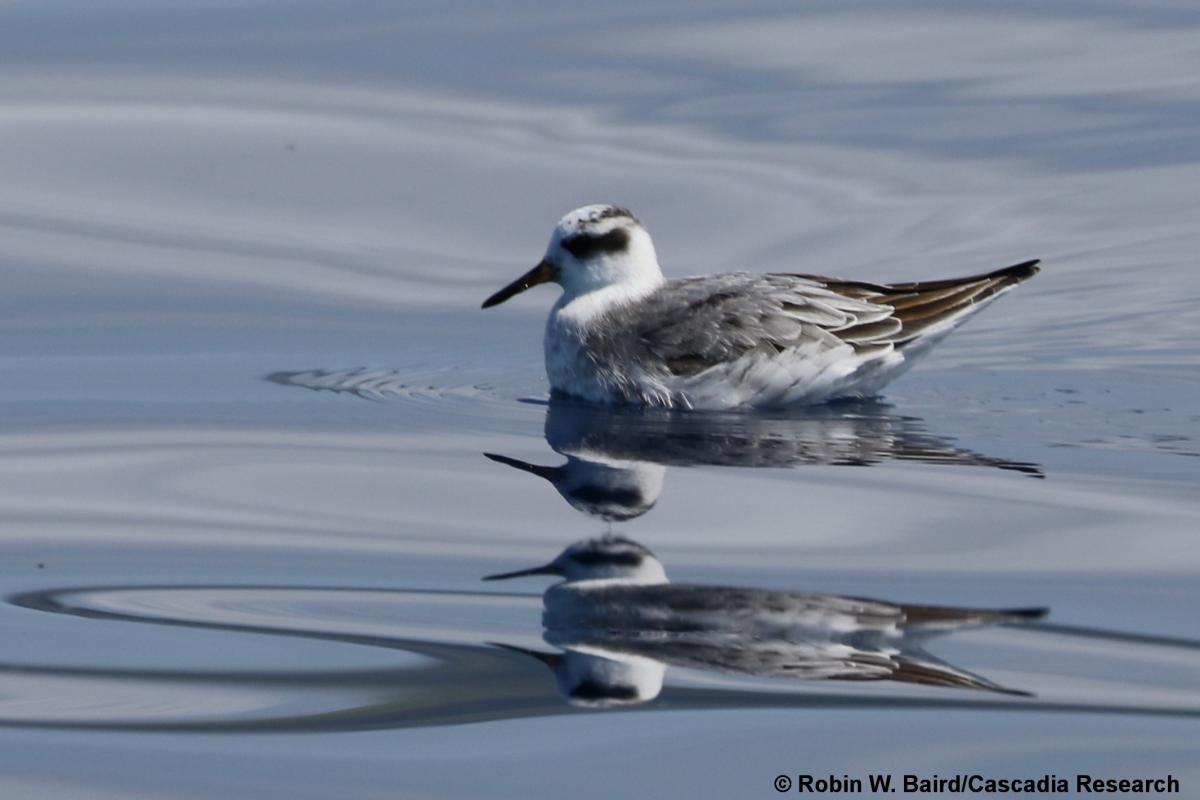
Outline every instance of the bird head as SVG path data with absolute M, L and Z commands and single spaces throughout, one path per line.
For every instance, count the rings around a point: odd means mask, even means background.
M 589 708 L 610 708 L 637 705 L 655 699 L 662 691 L 666 667 L 664 663 L 648 658 L 611 653 L 593 648 L 568 648 L 563 653 L 545 652 L 507 644 L 491 643 L 498 647 L 532 657 L 544 664 L 553 672 L 560 695 L 572 706 Z
M 581 207 L 565 215 L 556 225 L 542 260 L 532 269 L 485 300 L 481 307 L 489 309 L 538 284 L 552 282 L 563 287 L 564 295 L 571 298 L 612 286 L 619 286 L 631 295 L 643 294 L 659 285 L 663 279 L 652 240 L 640 221 L 629 211 L 619 206 L 601 204 Z
M 483 580 L 497 580 L 536 575 L 561 575 L 567 581 L 610 580 L 639 585 L 665 584 L 669 581 L 660 561 L 649 549 L 625 537 L 608 535 L 577 542 L 567 547 L 552 561 L 542 566 L 486 576 Z

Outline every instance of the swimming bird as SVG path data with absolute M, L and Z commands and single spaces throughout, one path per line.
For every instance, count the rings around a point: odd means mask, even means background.
M 818 403 L 839 398 L 873 396 L 945 334 L 986 303 L 1037 273 L 1036 259 L 967 278 L 891 284 L 878 284 L 805 274 L 742 272 L 668 280 L 663 276 L 650 234 L 630 210 L 614 205 L 588 205 L 568 213 L 557 223 L 542 259 L 533 269 L 483 301 L 482 308 L 495 306 L 540 283 L 554 282 L 564 290 L 549 314 L 543 339 L 546 370 L 553 392 L 593 402 L 707 410 L 778 407 Z
M 553 670 L 562 693 L 572 704 L 590 706 L 630 705 L 653 699 L 660 691 L 668 665 L 702 670 L 788 679 L 881 680 L 1022 694 L 936 659 L 921 644 L 934 634 L 990 623 L 1019 623 L 1037 619 L 1048 613 L 1044 608 L 980 609 L 896 604 L 854 597 L 749 588 L 670 583 L 662 563 L 648 548 L 628 538 L 612 535 L 575 542 L 549 563 L 538 567 L 487 576 L 484 581 L 553 574 L 565 578 L 544 592 L 543 640 L 565 652 L 548 653 L 502 644 L 535 657 Z
M 628 521 L 649 512 L 662 494 L 667 466 L 789 467 L 803 465 L 824 465 L 866 467 L 894 460 L 942 465 L 981 466 L 1008 470 L 1036 478 L 1045 478 L 1039 464 L 991 457 L 955 446 L 951 439 L 928 432 L 918 417 L 898 415 L 892 407 L 872 400 L 814 407 L 785 415 L 724 413 L 692 414 L 675 411 L 552 401 L 547 409 L 543 434 L 549 447 L 567 459 L 562 465 L 544 465 L 485 451 L 486 458 L 549 481 L 565 501 L 581 513 L 610 522 Z

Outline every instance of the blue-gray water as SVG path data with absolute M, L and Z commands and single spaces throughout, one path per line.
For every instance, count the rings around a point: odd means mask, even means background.
M 471 4 L 61 0 L 0 5 L 0 632 L 0 796 L 57 797 L 769 796 L 777 773 L 1178 776 L 1187 795 L 1200 790 L 1195 746 L 1200 715 L 1200 499 L 1200 311 L 1200 14 L 1191 3 L 841 4 Z M 878 402 L 771 416 L 669 417 L 548 406 L 539 344 L 548 288 L 484 313 L 478 302 L 537 261 L 555 219 L 587 201 L 627 204 L 648 224 L 668 276 L 739 269 L 821 272 L 878 281 L 952 277 L 1040 256 L 1045 271 L 950 337 Z M 596 503 L 625 509 L 611 529 L 653 548 L 677 582 L 830 593 L 945 606 L 1049 607 L 1046 621 L 959 631 L 928 643 L 934 657 L 1023 695 L 899 683 L 788 680 L 669 666 L 663 694 L 637 707 L 597 712 L 564 704 L 545 665 L 495 643 L 542 650 L 542 579 L 483 585 L 481 575 L 543 563 L 572 541 L 608 531 Z M 556 484 L 483 456 L 561 469 Z

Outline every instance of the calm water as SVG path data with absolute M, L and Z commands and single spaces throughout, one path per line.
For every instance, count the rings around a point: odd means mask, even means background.
M 1200 14 L 1193 4 L 855 4 L 675 3 L 597 5 L 360 3 L 63 0 L 0 6 L 0 593 L 0 795 L 7 797 L 521 797 L 537 791 L 572 797 L 772 796 L 777 773 L 1173 774 L 1195 793 L 1200 692 L 1200 498 L 1200 277 Z M 773 416 L 632 414 L 547 404 L 539 341 L 550 289 L 483 313 L 478 302 L 538 260 L 553 221 L 572 206 L 601 201 L 630 205 L 650 227 L 668 276 L 735 269 L 816 271 L 879 280 L 949 277 L 1041 256 L 1044 272 L 957 333 L 878 401 Z M 542 628 L 544 578 L 481 584 L 482 575 L 544 563 L 570 542 L 613 530 L 654 549 L 675 581 L 962 607 L 1048 607 L 1045 620 L 973 626 L 896 645 L 900 654 L 965 681 L 813 679 L 730 666 L 751 644 L 653 638 L 568 638 Z M 604 711 L 564 700 L 554 665 L 633 652 L 663 678 L 662 691 Z

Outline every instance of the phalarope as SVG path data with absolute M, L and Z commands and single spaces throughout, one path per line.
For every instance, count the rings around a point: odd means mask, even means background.
M 667 466 L 789 467 L 802 465 L 869 466 L 893 460 L 930 464 L 992 467 L 1044 479 L 1039 464 L 993 457 L 955 446 L 951 439 L 928 432 L 919 418 L 896 414 L 889 405 L 866 401 L 811 408 L 782 417 L 766 414 L 690 414 L 667 410 L 599 406 L 576 403 L 549 403 L 543 432 L 548 446 L 568 460 L 560 465 L 541 465 L 500 454 L 484 452 L 487 458 L 549 481 L 569 505 L 584 514 L 610 522 L 627 521 L 649 512 L 662 494 Z
M 649 233 L 629 210 L 613 205 L 589 205 L 570 212 L 558 222 L 540 264 L 484 301 L 482 308 L 492 307 L 535 285 L 555 281 L 564 290 L 549 314 L 544 339 L 546 370 L 554 392 L 600 403 L 623 403 L 692 409 L 764 408 L 817 403 L 837 398 L 873 396 L 940 338 L 984 304 L 1037 273 L 1036 259 L 968 278 L 882 285 L 813 275 L 735 273 L 670 280 L 663 277 Z
M 590 706 L 629 705 L 648 701 L 659 695 L 667 666 L 790 679 L 879 680 L 1022 694 L 934 658 L 921 646 L 931 635 L 983 624 L 1028 622 L 1046 615 L 1046 609 L 978 609 L 895 604 L 862 598 L 747 588 L 669 583 L 664 567 L 649 549 L 625 537 L 609 536 L 575 542 L 550 563 L 535 568 L 488 576 L 485 581 L 546 574 L 564 577 L 544 593 L 543 640 L 565 652 L 546 653 L 508 645 L 502 646 L 534 656 L 553 670 L 561 692 L 572 704 Z

